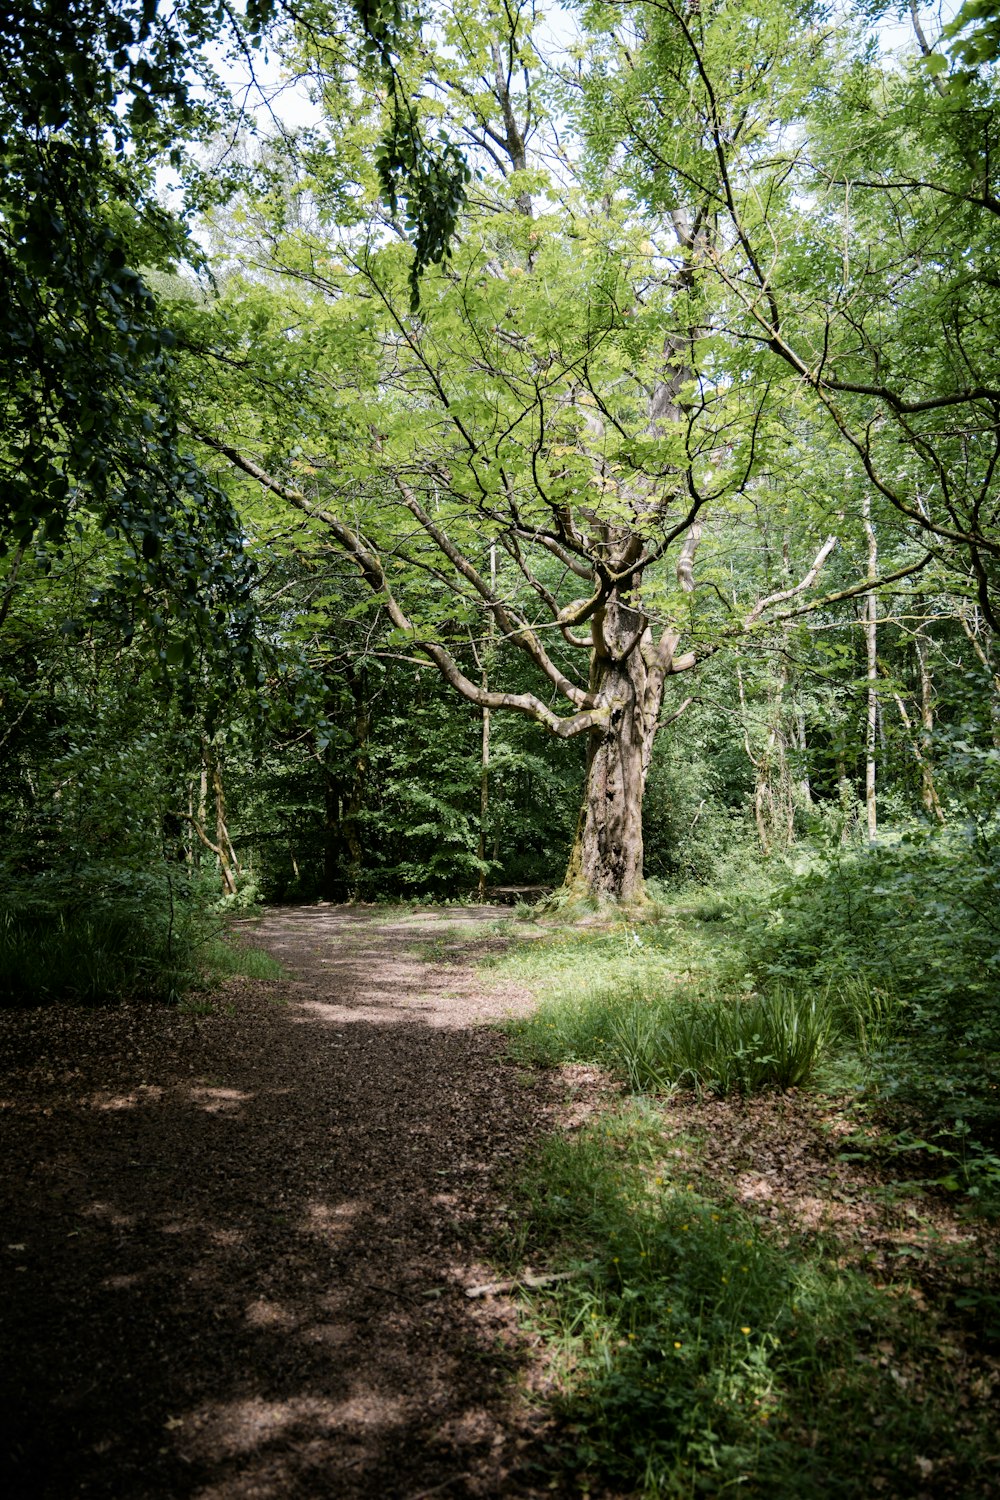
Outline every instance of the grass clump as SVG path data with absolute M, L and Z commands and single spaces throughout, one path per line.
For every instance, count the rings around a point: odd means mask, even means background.
M 502 971 L 537 991 L 541 1004 L 536 1017 L 515 1027 L 514 1047 L 523 1058 L 551 1066 L 565 1060 L 602 1062 L 633 1091 L 690 1087 L 743 1095 L 810 1084 L 856 1098 L 858 1108 L 879 1122 L 889 1154 L 924 1153 L 928 1180 L 975 1197 L 992 1212 L 1000 1211 L 1000 828 L 982 824 L 910 833 L 878 844 L 852 847 L 835 840 L 798 854 L 796 868 L 775 865 L 771 883 L 677 893 L 672 907 L 644 925 L 557 932 L 498 964 Z
M 940 1330 L 905 1296 L 896 1296 L 802 1246 L 780 1245 L 739 1209 L 707 1198 L 670 1170 L 655 1110 L 632 1107 L 569 1139 L 550 1141 L 528 1182 L 519 1250 L 541 1251 L 555 1268 L 577 1267 L 580 1274 L 528 1299 L 533 1320 L 545 1335 L 559 1378 L 561 1411 L 571 1435 L 566 1463 L 653 1497 L 742 1492 L 764 1496 L 918 1494 L 926 1485 L 926 1455 L 932 1455 L 936 1486 L 971 1494 L 988 1465 L 986 1434 L 972 1417 L 958 1431 L 948 1362 L 940 1357 Z
M 761 988 L 790 983 L 829 993 L 834 1009 L 836 1046 L 832 1060 L 842 1081 L 850 1079 L 864 1104 L 884 1126 L 889 1151 L 924 1151 L 931 1180 L 976 1196 L 1000 1211 L 1000 899 L 1000 828 L 970 825 L 933 832 L 914 832 L 893 842 L 853 850 L 837 844 L 820 850 L 766 901 L 749 905 L 740 916 L 738 972 Z
M 530 1019 L 514 1024 L 515 1050 L 521 1058 L 550 1066 L 565 1060 L 601 1062 L 634 1091 L 654 1091 L 680 1087 L 697 1088 L 720 1094 L 751 1094 L 800 1086 L 811 1077 L 830 1031 L 831 1012 L 824 1000 L 809 992 L 780 985 L 769 993 L 689 999 L 672 992 L 649 994 L 635 981 L 624 987 L 594 987 L 582 994 L 550 1000 Z
M 644 927 L 641 934 L 628 926 L 597 935 L 565 933 L 501 961 L 500 968 L 534 987 L 542 999 L 536 1014 L 511 1026 L 513 1048 L 520 1059 L 551 1067 L 568 1060 L 601 1063 L 635 1092 L 695 1088 L 722 1094 L 748 1094 L 800 1086 L 812 1076 L 830 1035 L 835 1013 L 826 995 L 781 980 L 760 991 L 748 991 L 737 978 L 725 985 L 719 979 L 720 954 L 728 954 L 726 931 L 714 905 L 707 918 L 684 910 L 676 919 Z
M 201 950 L 200 959 L 207 977 L 216 978 L 238 976 L 259 980 L 279 980 L 287 977 L 282 965 L 263 949 L 235 944 L 224 936 L 218 935 L 206 941 Z

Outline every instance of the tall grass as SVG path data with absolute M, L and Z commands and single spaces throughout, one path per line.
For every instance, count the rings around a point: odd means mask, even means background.
M 218 916 L 209 911 L 200 891 L 170 870 L 125 871 L 92 864 L 79 869 L 73 877 L 47 875 L 10 880 L 0 902 L 0 1005 L 37 1005 L 56 1000 L 95 1004 L 127 997 L 172 1002 L 213 976 L 240 973 L 260 978 L 280 977 L 281 967 L 259 950 L 235 948 L 224 939 Z
M 800 1086 L 811 1077 L 830 1034 L 834 1013 L 826 998 L 784 984 L 762 994 L 717 994 L 711 998 L 687 998 L 674 991 L 650 993 L 635 979 L 623 986 L 594 986 L 580 994 L 561 996 L 543 1003 L 536 1015 L 513 1026 L 515 1051 L 524 1059 L 550 1066 L 567 1059 L 603 1063 L 634 1091 L 690 1087 L 721 1094 L 749 1094 Z

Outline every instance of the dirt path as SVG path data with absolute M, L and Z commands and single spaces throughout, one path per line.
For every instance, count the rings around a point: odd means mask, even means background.
M 524 995 L 488 996 L 460 955 L 501 912 L 491 909 L 385 917 L 354 908 L 271 910 L 252 933 L 294 976 L 287 982 L 231 981 L 207 1017 L 133 1005 L 99 1012 L 65 1008 L 1 1014 L 3 1182 L 0 1187 L 2 1493 L 12 1497 L 103 1496 L 253 1500 L 305 1497 L 531 1496 L 551 1493 L 542 1467 L 545 1433 L 517 1392 L 529 1352 L 503 1299 L 469 1300 L 464 1290 L 489 1274 L 479 1261 L 508 1176 L 541 1133 L 567 1114 L 567 1083 L 528 1079 L 503 1056 L 503 1040 L 481 1023 L 530 1004 Z

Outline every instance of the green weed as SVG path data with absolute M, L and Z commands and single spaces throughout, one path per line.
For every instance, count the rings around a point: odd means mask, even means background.
M 278 980 L 287 977 L 284 968 L 264 950 L 255 947 L 238 945 L 223 937 L 215 937 L 204 944 L 199 957 L 208 978 L 218 977 L 239 976 L 260 980 Z
M 572 1140 L 556 1139 L 545 1148 L 528 1185 L 520 1241 L 557 1269 L 576 1269 L 579 1274 L 527 1299 L 531 1319 L 545 1338 L 562 1393 L 558 1403 L 571 1436 L 563 1459 L 571 1470 L 595 1473 L 651 1498 L 741 1491 L 762 1496 L 918 1494 L 925 1488 L 927 1462 L 950 1493 L 970 1493 L 989 1470 L 988 1413 L 956 1430 L 949 1364 L 939 1356 L 940 1331 L 904 1297 L 893 1296 L 801 1247 L 781 1245 L 738 1209 L 702 1196 L 665 1166 L 660 1122 L 649 1108 L 623 1111 Z

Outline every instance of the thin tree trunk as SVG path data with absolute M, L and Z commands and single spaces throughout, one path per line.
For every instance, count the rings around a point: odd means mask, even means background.
M 186 862 L 190 867 L 195 868 L 200 865 L 200 843 L 189 841 L 186 847 Z M 187 821 L 191 824 L 195 822 L 194 788 L 193 780 L 188 787 L 188 800 Z
M 486 835 L 489 804 L 489 779 L 491 720 L 489 707 L 485 705 L 481 708 L 482 722 L 478 856 L 480 863 L 478 890 L 480 904 L 485 903 L 486 895 Z M 491 591 L 496 592 L 496 546 L 490 545 L 490 573 Z M 488 691 L 488 675 L 484 661 L 481 682 L 483 690 Z M 493 634 L 492 616 L 489 635 Z
M 478 890 L 480 904 L 486 900 L 486 834 L 489 798 L 490 733 L 491 729 L 490 710 L 484 706 L 481 711 L 482 720 L 478 856 L 480 863 Z M 483 673 L 483 687 L 487 687 L 486 674 Z
M 6 582 L 6 586 L 0 599 L 0 629 L 2 629 L 8 615 L 17 587 L 18 574 L 27 549 L 27 542 L 22 541 L 15 550 Z
M 923 801 L 926 810 L 943 823 L 945 819 L 934 784 L 932 772 L 922 753 L 918 738 L 914 733 L 911 719 L 901 695 L 894 692 L 893 697 L 909 739 L 912 752 L 921 770 Z
M 204 843 L 216 854 L 219 863 L 220 875 L 224 894 L 235 895 L 240 867 L 228 830 L 224 790 L 218 756 L 213 745 L 206 741 L 203 748 L 203 772 L 206 797 L 210 792 L 214 803 L 215 839 L 214 843 L 204 835 L 204 824 L 195 824 L 196 830 Z
M 877 596 L 873 589 L 864 596 L 864 615 L 867 668 L 866 762 L 865 795 L 868 838 L 873 843 L 877 836 L 876 753 L 878 722 L 877 661 Z M 865 495 L 862 504 L 862 515 L 868 546 L 868 580 L 873 581 L 877 578 L 878 560 L 877 541 L 871 519 L 871 504 L 869 495 Z
M 361 881 L 364 853 L 360 835 L 360 816 L 364 803 L 369 765 L 370 709 L 365 671 L 347 666 L 346 675 L 354 706 L 354 735 L 353 766 L 349 782 L 347 776 L 336 776 L 324 763 L 325 807 L 324 832 L 324 897 L 328 900 L 354 899 Z M 328 711 L 332 714 L 336 708 L 330 704 Z
M 802 758 L 803 773 L 799 784 L 804 806 L 810 809 L 814 806 L 808 767 L 807 756 L 808 750 L 807 731 L 805 714 L 801 707 L 797 705 L 796 712 L 797 748 Z
M 787 660 L 783 658 L 781 670 L 770 697 L 770 724 L 765 748 L 757 764 L 757 781 L 755 791 L 755 816 L 763 854 L 769 854 L 773 846 L 788 847 L 794 842 L 794 806 L 787 757 L 787 741 L 782 725 L 788 676 Z
M 334 902 L 343 898 L 344 890 L 341 869 L 341 850 L 342 846 L 341 829 L 341 806 L 340 783 L 325 764 L 323 770 L 324 796 L 323 847 L 323 871 L 322 892 L 324 900 Z
M 922 802 L 926 811 L 944 821 L 942 812 L 934 784 L 932 771 L 928 757 L 934 725 L 933 681 L 926 641 L 918 630 L 914 638 L 919 671 L 920 683 L 921 722 L 923 731 L 923 745 L 918 758 L 921 766 Z
M 367 788 L 369 768 L 370 704 L 367 695 L 367 677 L 364 668 L 358 671 L 349 670 L 348 679 L 354 703 L 354 722 L 355 744 L 353 776 L 344 819 L 344 833 L 348 856 L 347 874 L 350 898 L 354 899 L 361 879 L 364 853 L 360 835 L 360 818 Z
M 211 840 L 205 831 L 204 827 L 190 814 L 184 814 L 185 819 L 191 823 L 201 843 L 216 855 L 220 867 L 223 889 L 225 894 L 235 894 L 236 888 L 228 862 L 228 856 L 223 846 L 218 845 Z
M 991 706 L 992 738 L 995 747 L 1000 749 L 1000 675 L 995 666 L 987 635 L 985 648 L 979 637 L 978 618 L 974 624 L 970 622 L 964 610 L 960 607 L 958 617 L 964 633 L 969 641 L 978 660 L 991 676 L 993 691 Z M 974 613 L 978 616 L 978 610 Z

